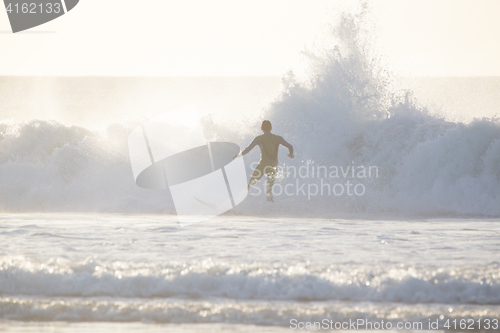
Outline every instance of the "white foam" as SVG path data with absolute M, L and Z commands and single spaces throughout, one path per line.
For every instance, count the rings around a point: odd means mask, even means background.
M 155 263 L 143 264 L 131 262 L 97 262 L 92 259 L 74 263 L 61 258 L 44 262 L 36 262 L 22 258 L 3 258 L 0 264 L 0 294 L 5 295 L 23 295 L 53 297 L 99 297 L 154 298 L 205 298 L 212 297 L 247 300 L 331 301 L 351 301 L 466 304 L 500 304 L 500 286 L 497 281 L 497 265 L 471 269 L 454 267 L 445 269 L 428 268 L 418 271 L 413 268 L 354 266 L 349 265 L 305 267 L 301 265 L 271 265 L 263 263 L 247 264 L 235 264 L 207 262 L 199 263 Z
M 439 328 L 444 329 L 444 323 L 471 317 L 482 322 L 495 320 L 500 314 L 498 308 L 489 307 L 437 305 L 425 306 L 407 306 L 399 304 L 334 303 L 298 303 L 292 302 L 226 301 L 214 299 L 210 301 L 163 300 L 145 299 L 138 300 L 82 299 L 74 298 L 46 299 L 2 298 L 0 302 L 0 310 L 5 320 L 32 321 L 100 322 L 124 322 L 169 323 L 221 323 L 251 325 L 268 325 L 289 327 L 292 319 L 303 322 L 320 322 L 324 320 L 341 323 L 363 319 L 372 323 L 390 322 L 395 326 L 399 323 L 422 323 L 421 328 L 428 329 L 429 319 L 435 322 L 439 317 Z M 359 325 L 359 329 L 365 329 L 369 327 Z

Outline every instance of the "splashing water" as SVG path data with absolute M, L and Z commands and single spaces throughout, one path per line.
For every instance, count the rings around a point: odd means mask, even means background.
M 329 174 L 335 166 L 337 177 L 322 180 L 332 187 L 338 183 L 343 185 L 343 195 L 312 195 L 299 189 L 303 184 L 307 190 L 321 187 L 320 172 L 307 169 L 305 178 L 284 171 L 277 183 L 277 190 L 291 183 L 293 195 L 275 195 L 277 204 L 271 208 L 264 205 L 262 196 L 251 196 L 234 211 L 238 214 L 255 215 L 264 214 L 298 216 L 336 216 L 340 214 L 395 214 L 401 216 L 500 216 L 500 123 L 498 119 L 478 119 L 467 124 L 452 122 L 429 114 L 425 108 L 418 107 L 409 93 L 397 94 L 390 87 L 390 78 L 373 54 L 369 33 L 364 29 L 367 9 L 363 8 L 359 14 L 342 14 L 338 24 L 331 29 L 334 46 L 319 52 L 305 52 L 310 64 L 310 71 L 306 79 L 298 80 L 291 71 L 283 77 L 283 91 L 264 111 L 264 117 L 272 121 L 276 133 L 282 135 L 295 147 L 296 157 L 293 161 L 281 156 L 284 167 L 326 167 Z M 75 126 L 67 126 L 54 122 L 33 120 L 23 123 L 1 122 L 0 128 L 0 175 L 0 209 L 7 212 L 38 211 L 85 211 L 174 213 L 169 193 L 138 189 L 133 181 L 126 145 L 128 133 L 139 123 L 112 124 L 102 133 Z M 230 141 L 245 145 L 251 140 L 248 131 L 236 126 L 225 126 L 204 118 L 205 133 L 212 139 Z M 348 195 L 345 184 L 349 179 L 353 185 L 362 184 L 362 195 Z M 375 168 L 376 176 L 357 178 L 360 167 Z M 252 160 L 257 158 L 257 151 L 245 157 L 249 174 Z

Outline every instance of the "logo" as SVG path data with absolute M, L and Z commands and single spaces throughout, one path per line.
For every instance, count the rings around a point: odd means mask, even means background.
M 4 2 L 13 33 L 29 29 L 40 25 L 55 19 L 65 14 L 74 8 L 78 4 L 79 0 L 4 0 Z
M 130 133 L 128 140 L 129 154 L 134 178 L 138 186 L 150 189 L 169 189 L 172 197 L 179 221 L 183 225 L 204 221 L 210 218 L 221 214 L 235 207 L 245 199 L 248 193 L 245 166 L 242 158 L 233 159 L 234 155 L 239 153 L 240 147 L 234 143 L 224 142 L 207 142 L 204 135 L 196 107 L 192 106 L 169 112 L 145 122 Z

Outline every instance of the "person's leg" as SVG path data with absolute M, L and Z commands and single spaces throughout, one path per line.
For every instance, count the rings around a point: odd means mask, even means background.
M 250 187 L 254 185 L 258 180 L 260 180 L 264 173 L 264 165 L 263 165 L 259 163 L 255 169 L 254 170 L 248 184 L 247 189 L 250 190 Z
M 272 189 L 274 185 L 276 176 L 277 168 L 277 166 L 272 165 L 274 166 L 268 166 L 265 168 L 265 172 L 267 176 L 266 196 L 268 201 L 274 202 L 273 197 Z

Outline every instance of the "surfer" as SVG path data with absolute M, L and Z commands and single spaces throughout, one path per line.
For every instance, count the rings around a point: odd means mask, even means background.
M 274 184 L 277 171 L 278 161 L 278 149 L 280 144 L 288 148 L 289 152 L 288 157 L 294 158 L 293 151 L 293 146 L 284 140 L 281 136 L 275 135 L 271 133 L 272 127 L 271 122 L 267 120 L 262 121 L 261 129 L 264 134 L 256 137 L 251 143 L 251 144 L 238 154 L 236 154 L 232 159 L 245 155 L 253 149 L 257 144 L 261 150 L 261 158 L 250 179 L 248 185 L 248 189 L 259 180 L 265 174 L 267 175 L 266 194 L 267 200 L 273 202 L 272 189 Z

